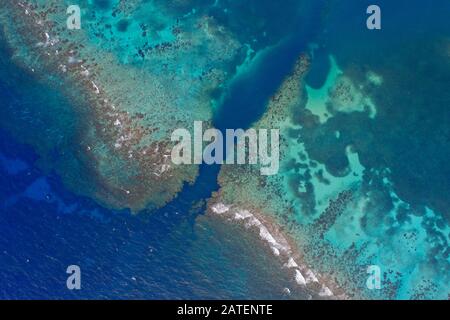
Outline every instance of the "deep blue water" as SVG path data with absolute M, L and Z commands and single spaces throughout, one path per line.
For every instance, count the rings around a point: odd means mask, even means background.
M 214 120 L 216 127 L 220 129 L 239 128 L 247 128 L 254 122 L 260 118 L 264 112 L 270 97 L 274 94 L 288 74 L 292 71 L 295 62 L 301 53 L 304 52 L 310 42 L 319 31 L 321 20 L 321 14 L 324 7 L 323 1 L 315 1 L 310 3 L 307 9 L 305 8 L 306 15 L 299 17 L 297 22 L 289 29 L 285 29 L 285 36 L 280 38 L 278 43 L 268 48 L 263 53 L 249 68 L 243 75 L 238 75 L 231 84 L 226 92 L 221 106 L 215 116 Z
M 197 219 L 203 211 L 201 206 L 196 210 L 192 210 L 192 202 L 208 195 L 215 181 L 207 181 L 209 177 L 215 178 L 215 172 L 201 174 L 202 179 L 193 187 L 187 187 L 176 200 L 157 212 L 133 216 L 126 212 L 116 212 L 103 208 L 87 198 L 79 197 L 65 189 L 58 177 L 53 174 L 45 175 L 33 165 L 38 157 L 31 148 L 18 143 L 9 135 L 0 131 L 0 278 L 2 283 L 0 298 L 114 298 L 152 299 L 249 298 L 283 298 L 282 289 L 290 283 L 283 274 L 275 275 L 279 270 L 263 247 L 254 246 L 255 239 L 246 239 L 239 229 L 220 223 Z M 73 264 L 80 265 L 82 272 L 82 291 L 69 291 L 66 287 L 66 267 Z M 250 247 L 254 253 L 249 255 Z

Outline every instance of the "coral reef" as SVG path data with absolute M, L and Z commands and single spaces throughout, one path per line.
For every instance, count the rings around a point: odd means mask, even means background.
M 144 24 L 139 25 L 136 16 L 148 9 L 144 3 L 119 2 L 116 7 L 89 11 L 92 16 L 84 11 L 81 30 L 67 30 L 66 25 L 66 7 L 63 1 L 53 1 L 34 4 L 24 1 L 5 1 L 0 17 L 3 35 L 12 52 L 14 62 L 49 86 L 57 87 L 64 95 L 82 120 L 74 133 L 73 146 L 81 176 L 86 176 L 85 185 L 80 184 L 78 177 L 71 177 L 71 167 L 66 163 L 59 164 L 58 171 L 73 190 L 93 197 L 108 206 L 115 208 L 129 208 L 136 212 L 147 207 L 161 207 L 173 198 L 186 182 L 193 182 L 197 174 L 196 166 L 172 166 L 169 155 L 172 145 L 170 138 L 171 131 L 179 127 L 191 128 L 194 120 L 202 120 L 207 123 L 211 118 L 211 93 L 225 79 L 228 65 L 235 56 L 238 44 L 234 41 L 207 16 L 191 18 L 198 19 L 198 23 L 181 21 L 174 18 L 166 18 L 170 32 L 167 36 L 170 42 L 161 36 L 156 38 L 146 36 L 150 32 Z M 133 28 L 136 24 L 144 31 L 124 33 L 125 29 L 112 32 L 111 23 L 134 13 Z M 126 34 L 141 38 L 128 40 Z

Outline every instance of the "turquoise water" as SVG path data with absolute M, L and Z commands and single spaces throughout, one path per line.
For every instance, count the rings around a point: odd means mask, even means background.
M 305 143 L 299 151 L 308 157 L 302 162 L 310 172 L 303 174 L 291 174 L 292 181 L 305 181 L 313 185 L 314 191 L 298 197 L 297 222 L 306 224 L 320 216 L 321 222 L 328 221 L 323 240 L 314 235 L 323 231 L 320 226 L 309 226 L 313 240 L 309 248 L 315 252 L 315 262 L 321 261 L 325 250 L 314 248 L 322 244 L 332 249 L 338 258 L 327 265 L 331 271 L 341 264 L 345 270 L 346 260 L 340 257 L 355 255 L 356 264 L 348 269 L 361 289 L 378 298 L 407 299 L 446 298 L 449 290 L 449 204 L 444 195 L 450 190 L 448 156 L 450 150 L 448 125 L 450 96 L 447 89 L 450 82 L 450 68 L 448 50 L 448 38 L 450 27 L 446 13 L 450 8 L 447 1 L 415 4 L 405 1 L 379 1 L 383 19 L 381 32 L 372 32 L 361 26 L 365 26 L 365 16 L 360 15 L 370 2 L 363 1 L 348 6 L 336 1 L 329 4 L 329 13 L 321 31 L 311 48 L 313 56 L 311 73 L 306 78 L 308 99 L 305 111 L 299 106 L 295 124 L 304 126 L 298 132 L 299 141 Z M 376 264 L 385 272 L 382 276 L 387 283 L 383 290 L 371 292 L 365 288 L 366 266 Z M 354 198 L 348 206 L 337 209 L 337 215 L 322 213 L 334 191 L 351 190 Z M 341 96 L 331 91 L 341 76 L 346 78 L 340 82 Z M 347 146 L 351 146 L 357 157 L 348 155 Z M 327 58 L 332 64 L 322 64 Z M 316 160 L 319 164 L 312 165 L 311 160 Z M 311 118 L 311 114 L 317 116 L 316 121 Z M 364 100 L 364 95 L 372 100 Z

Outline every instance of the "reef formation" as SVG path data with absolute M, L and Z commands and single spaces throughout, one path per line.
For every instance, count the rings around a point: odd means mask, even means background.
M 65 144 L 72 154 L 59 157 L 52 168 L 56 170 L 71 189 L 94 198 L 113 209 L 129 208 L 135 212 L 145 208 L 158 208 L 170 201 L 181 189 L 184 183 L 194 181 L 198 171 L 197 166 L 173 166 L 170 160 L 170 152 L 173 144 L 170 140 L 171 132 L 178 127 L 191 128 L 195 120 L 209 123 L 212 117 L 211 94 L 227 76 L 227 67 L 239 52 L 239 44 L 211 19 L 205 16 L 176 19 L 167 8 L 156 3 L 146 3 L 139 1 L 119 1 L 115 7 L 91 8 L 88 12 L 83 12 L 82 30 L 69 30 L 66 26 L 66 4 L 62 1 L 39 1 L 33 4 L 26 1 L 3 1 L 0 16 L 2 34 L 11 53 L 12 60 L 48 87 L 59 89 L 68 104 L 42 110 L 24 110 L 44 122 L 55 123 L 55 127 L 65 127 L 60 124 L 67 120 L 67 130 L 61 140 L 55 141 L 53 134 L 33 133 L 46 136 L 37 143 L 35 137 L 27 137 L 25 132 L 17 132 L 17 136 L 36 146 L 45 158 L 58 145 Z M 139 12 L 158 12 L 158 24 L 149 24 Z M 13 119 L 3 119 L 5 127 L 12 127 L 23 115 L 12 109 Z M 134 22 L 130 25 L 124 21 L 126 17 Z M 62 114 L 72 113 L 66 120 Z M 58 129 L 46 127 L 49 131 Z
M 286 261 L 286 269 L 292 270 L 298 284 L 307 288 L 321 289 L 322 295 L 337 298 L 419 299 L 424 298 L 445 299 L 449 290 L 448 234 L 449 228 L 442 215 L 427 207 L 414 206 L 401 199 L 396 192 L 390 168 L 379 169 L 367 163 L 361 164 L 358 151 L 367 152 L 357 139 L 349 139 L 348 135 L 355 134 L 361 124 L 378 120 L 376 105 L 372 100 L 382 83 L 381 76 L 367 71 L 364 79 L 360 71 L 340 70 L 334 58 L 330 55 L 331 67 L 327 78 L 321 89 L 312 89 L 305 83 L 305 76 L 309 71 L 312 52 L 306 53 L 298 61 L 293 71 L 269 102 L 264 116 L 253 125 L 257 128 L 262 127 L 280 128 L 281 141 L 280 175 L 266 177 L 258 175 L 255 166 L 223 166 L 219 175 L 220 190 L 210 199 L 209 212 L 256 229 L 275 255 Z M 367 268 L 372 265 L 380 266 L 383 286 L 380 290 L 369 290 L 366 283 L 368 277 Z M 239 184 L 239 193 L 234 189 Z

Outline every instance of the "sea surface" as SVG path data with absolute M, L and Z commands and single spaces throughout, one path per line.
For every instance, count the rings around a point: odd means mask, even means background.
M 201 180 L 193 187 L 187 187 L 181 194 L 179 198 L 157 212 L 132 215 L 127 211 L 117 212 L 103 208 L 89 199 L 80 197 L 65 189 L 58 177 L 51 173 L 45 174 L 35 166 L 37 156 L 30 147 L 21 144 L 1 130 L 0 149 L 0 189 L 1 193 L 0 224 L 0 278 L 2 282 L 0 297 L 4 299 L 69 299 L 73 298 L 144 299 L 235 299 L 262 298 L 277 299 L 288 298 L 283 292 L 283 288 L 292 286 L 294 282 L 281 272 L 282 268 L 256 237 L 237 226 L 202 216 L 204 208 L 198 201 L 207 196 L 215 180 L 208 181 L 207 177 L 214 177 L 214 173 L 204 173 Z M 66 286 L 66 268 L 70 265 L 78 265 L 81 269 L 82 290 L 69 291 Z

